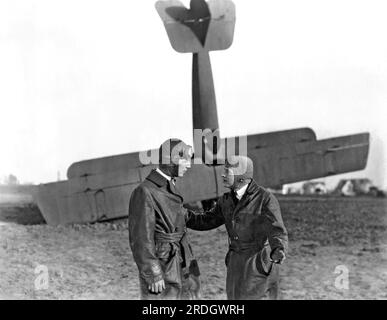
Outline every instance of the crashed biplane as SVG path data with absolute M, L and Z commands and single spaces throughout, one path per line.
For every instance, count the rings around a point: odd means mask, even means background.
M 192 77 L 192 94 L 193 128 L 205 130 L 200 143 L 194 143 L 194 156 L 192 168 L 177 182 L 186 202 L 198 201 L 211 199 L 221 196 L 225 191 L 222 181 L 223 164 L 217 156 L 220 149 L 231 139 L 237 144 L 244 140 L 246 153 L 254 162 L 254 177 L 259 184 L 268 187 L 277 187 L 285 184 L 364 169 L 367 162 L 369 146 L 369 133 L 364 133 L 319 140 L 312 129 L 304 128 L 260 134 L 224 139 L 220 138 L 215 93 L 209 51 L 216 50 L 224 50 L 230 47 L 233 41 L 235 21 L 235 7 L 231 0 L 192 0 L 188 9 L 178 0 L 169 0 L 156 2 L 156 9 L 164 24 L 171 44 L 177 52 L 193 54 Z M 72 163 L 68 170 L 67 180 L 39 185 L 35 197 L 38 205 L 47 223 L 52 225 L 93 222 L 123 217 L 128 214 L 129 199 L 131 193 L 156 165 L 151 163 L 147 164 L 140 160 L 143 153 L 135 152 Z M 209 162 L 203 155 L 213 154 Z M 194 161 L 198 157 L 204 160 L 200 164 Z M 204 152 L 197 152 L 203 147 Z

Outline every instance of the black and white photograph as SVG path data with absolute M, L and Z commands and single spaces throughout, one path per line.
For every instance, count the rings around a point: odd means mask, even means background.
M 186 300 L 189 314 L 243 314 L 243 300 L 387 300 L 387 44 L 387 2 L 380 0 L 278 0 L 274 1 L 250 0 L 81 0 L 53 1 L 5 0 L 0 2 L 0 151 L 0 300 L 138 300 Z M 148 302 L 141 315 L 177 315 L 180 310 Z

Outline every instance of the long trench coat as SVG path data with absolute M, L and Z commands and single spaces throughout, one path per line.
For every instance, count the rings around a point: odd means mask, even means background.
M 139 271 L 141 299 L 197 299 L 200 295 L 200 274 L 197 262 L 193 256 L 192 249 L 188 241 L 186 231 L 186 220 L 188 216 L 187 210 L 183 206 L 183 199 L 173 183 L 160 175 L 157 171 L 153 170 L 148 176 L 132 193 L 129 205 L 129 241 L 133 256 Z M 160 294 L 151 293 L 148 289 L 148 285 L 164 278 L 166 289 Z
M 208 211 L 201 214 L 194 214 L 190 211 L 191 216 L 187 223 L 188 227 L 197 230 L 209 230 L 225 224 L 229 238 L 229 249 L 225 260 L 227 268 L 226 290 L 228 299 L 262 299 L 268 292 L 270 299 L 277 299 L 279 295 L 279 265 L 271 262 L 271 254 L 277 248 L 286 251 L 288 242 L 287 232 L 282 219 L 279 203 L 271 193 L 252 180 L 242 198 L 238 201 L 233 193 L 228 193 L 219 198 L 215 207 Z

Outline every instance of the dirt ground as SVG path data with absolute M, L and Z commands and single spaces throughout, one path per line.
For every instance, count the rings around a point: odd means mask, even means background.
M 138 275 L 129 247 L 126 219 L 94 224 L 52 227 L 45 224 L 30 196 L 12 195 L 0 195 L 0 299 L 138 299 Z M 280 201 L 284 221 L 289 233 L 289 255 L 282 268 L 282 299 L 387 299 L 387 199 L 371 198 L 309 197 L 281 197 Z M 203 299 L 225 299 L 225 272 L 224 257 L 227 250 L 226 230 L 222 227 L 216 230 L 203 232 L 190 231 L 190 239 L 201 269 Z M 344 269 L 348 271 L 349 279 L 348 288 L 337 286 L 337 278 Z M 48 287 L 38 287 L 42 270 L 48 270 Z

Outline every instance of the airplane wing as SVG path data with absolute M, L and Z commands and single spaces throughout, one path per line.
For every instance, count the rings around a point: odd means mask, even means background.
M 284 184 L 308 180 L 360 170 L 366 167 L 369 149 L 369 133 L 363 133 L 321 140 L 317 140 L 313 130 L 308 128 L 302 128 L 293 130 L 281 131 L 247 136 L 247 154 L 254 162 L 254 178 L 258 184 L 266 187 L 279 188 Z M 185 201 L 188 202 L 213 198 L 213 193 L 220 194 L 228 191 L 221 189 L 223 166 L 219 165 L 216 172 L 217 176 L 213 179 L 218 183 L 210 186 L 218 188 L 211 193 L 204 186 L 205 194 L 202 193 L 201 175 L 194 172 L 182 178 L 180 189 L 182 189 Z
M 123 155 L 84 161 L 73 164 L 69 169 L 68 174 L 69 180 L 39 185 L 34 196 L 39 207 L 47 223 L 51 225 L 92 222 L 105 220 L 127 216 L 131 193 L 156 165 L 143 166 L 138 159 L 140 153 L 130 153 Z M 247 152 L 254 162 L 254 177 L 259 184 L 266 187 L 275 187 L 284 184 L 363 169 L 366 167 L 369 145 L 369 134 L 365 133 L 322 140 L 316 140 L 313 130 L 306 128 L 247 136 L 248 147 Z M 223 165 L 211 166 L 203 164 L 194 164 L 184 177 L 177 182 L 186 202 L 217 198 L 227 191 L 222 184 Z
M 369 148 L 369 133 L 360 133 L 362 134 L 351 135 L 321 140 L 314 140 L 287 144 L 255 149 L 248 149 L 248 154 L 252 159 L 256 167 L 254 171 L 254 177 L 260 185 L 271 187 L 277 187 L 289 183 L 307 180 L 360 170 L 364 169 L 366 166 Z

